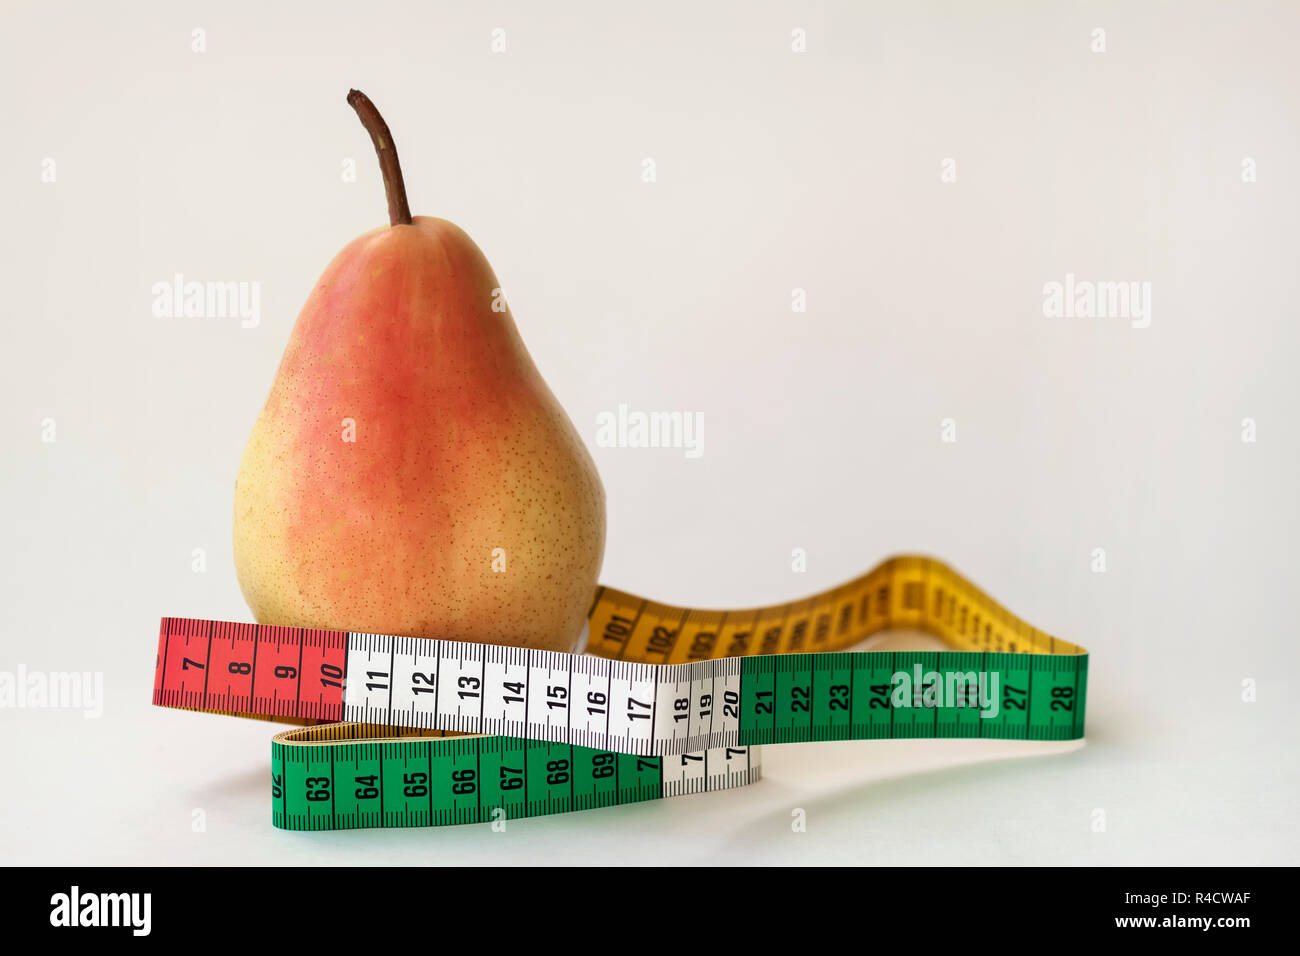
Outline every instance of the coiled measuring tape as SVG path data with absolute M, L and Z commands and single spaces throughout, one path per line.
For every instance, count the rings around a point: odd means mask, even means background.
M 895 557 L 851 582 L 798 602 L 740 611 L 700 611 L 665 605 L 610 588 L 599 588 L 589 614 L 586 654 L 352 632 L 163 617 L 152 693 L 154 704 L 314 725 L 277 734 L 272 741 L 273 824 L 295 830 L 455 824 L 570 811 L 746 785 L 761 777 L 758 744 L 853 739 L 951 737 L 1068 740 L 1083 736 L 1087 677 L 1087 652 L 1025 624 L 944 564 L 922 557 Z M 920 629 L 939 637 L 954 650 L 933 652 L 843 652 L 867 637 L 892 628 Z

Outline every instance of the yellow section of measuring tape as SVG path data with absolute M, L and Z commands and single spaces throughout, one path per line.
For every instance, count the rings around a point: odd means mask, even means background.
M 391 739 L 412 740 L 430 738 L 460 738 L 482 736 L 477 734 L 469 734 L 446 730 L 411 728 L 353 722 L 325 723 L 281 732 L 274 736 L 272 740 L 292 745 L 337 743 Z M 241 714 L 237 716 L 255 716 Z
M 954 649 L 966 651 L 1074 655 L 1086 653 L 1084 649 L 1038 630 L 1003 607 L 968 580 L 938 560 L 917 556 L 898 556 L 886 560 L 864 575 L 830 590 L 794 602 L 734 611 L 688 609 L 652 601 L 615 589 L 600 587 L 590 613 L 587 653 L 613 659 L 660 664 L 676 664 L 699 660 L 753 655 L 842 651 L 873 635 L 891 629 L 917 629 L 936 636 Z

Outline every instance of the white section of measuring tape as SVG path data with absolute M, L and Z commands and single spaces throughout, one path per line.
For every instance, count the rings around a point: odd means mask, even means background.
M 739 702 L 741 659 L 725 658 L 675 665 L 655 665 L 539 650 L 351 632 L 347 635 L 347 660 L 343 696 L 345 721 L 549 740 L 648 756 L 678 755 L 740 745 L 739 709 L 724 702 Z
M 710 792 L 739 787 L 758 781 L 762 777 L 761 746 L 751 746 L 743 748 L 713 748 L 699 752 L 663 757 L 662 797 L 669 797 L 692 793 Z

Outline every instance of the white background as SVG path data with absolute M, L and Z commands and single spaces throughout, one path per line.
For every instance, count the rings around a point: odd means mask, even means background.
M 535 862 L 1297 863 L 1295 587 L 1300 123 L 1294 3 L 418 3 L 136 3 L 133 8 L 5 1 L 0 18 L 3 406 L 0 670 L 103 672 L 104 717 L 59 710 L 0 709 L 0 863 L 256 862 L 489 864 Z M 1085 745 L 919 741 L 767 747 L 767 780 L 747 790 L 483 827 L 306 834 L 270 827 L 268 725 L 149 706 L 158 617 L 165 614 L 247 620 L 230 559 L 232 488 L 239 457 L 299 308 L 331 255 L 386 214 L 368 139 L 344 99 L 350 85 L 369 92 L 394 128 L 415 213 L 447 217 L 469 230 L 494 264 L 534 359 L 592 448 L 610 500 L 605 582 L 670 602 L 725 607 L 778 601 L 832 586 L 900 550 L 941 556 L 1030 621 L 1093 651 Z M 1042 286 L 1065 277 L 1152 282 L 1152 324 L 1043 317 Z M 704 454 L 595 447 L 596 415 L 618 406 L 704 413 Z M 180 272 L 190 279 L 260 282 L 262 321 L 153 318 L 151 286 Z M 791 312 L 791 289 L 807 289 L 808 312 Z M 807 573 L 791 573 L 791 549 L 807 550 Z M 807 30 L 807 53 L 790 51 L 792 29 Z M 191 572 L 192 549 L 206 548 L 207 573 Z M 506 53 L 490 52 L 492 28 L 506 30 Z M 940 182 L 943 158 L 956 159 L 957 182 Z M 807 833 L 791 832 L 792 809 L 807 811 Z M 942 419 L 955 419 L 958 441 L 940 442 Z M 357 183 L 340 181 L 345 158 L 357 159 Z M 1258 441 L 1242 443 L 1242 419 L 1257 421 Z M 644 158 L 656 160 L 657 183 L 640 181 Z M 207 52 L 191 52 L 193 28 L 206 30 Z M 1106 573 L 1091 571 L 1092 549 L 1105 548 Z M 1257 702 L 1242 702 L 1242 680 L 1257 681 Z M 56 160 L 57 182 L 40 181 L 45 158 Z M 1258 182 L 1242 182 L 1243 159 L 1255 160 Z

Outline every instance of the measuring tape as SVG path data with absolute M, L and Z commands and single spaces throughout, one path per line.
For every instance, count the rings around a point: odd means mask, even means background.
M 798 602 L 740 611 L 701 611 L 669 606 L 601 586 L 589 611 L 586 654 L 331 630 L 163 617 L 152 692 L 154 704 L 311 725 L 277 735 L 272 742 L 273 824 L 288 829 L 446 825 L 563 812 L 747 785 L 762 776 L 758 744 L 856 739 L 942 737 L 1066 740 L 1083 736 L 1088 654 L 1021 621 L 943 563 L 920 557 L 895 557 L 849 583 Z M 867 637 L 892 628 L 920 629 L 943 639 L 953 650 L 934 652 L 843 652 Z

